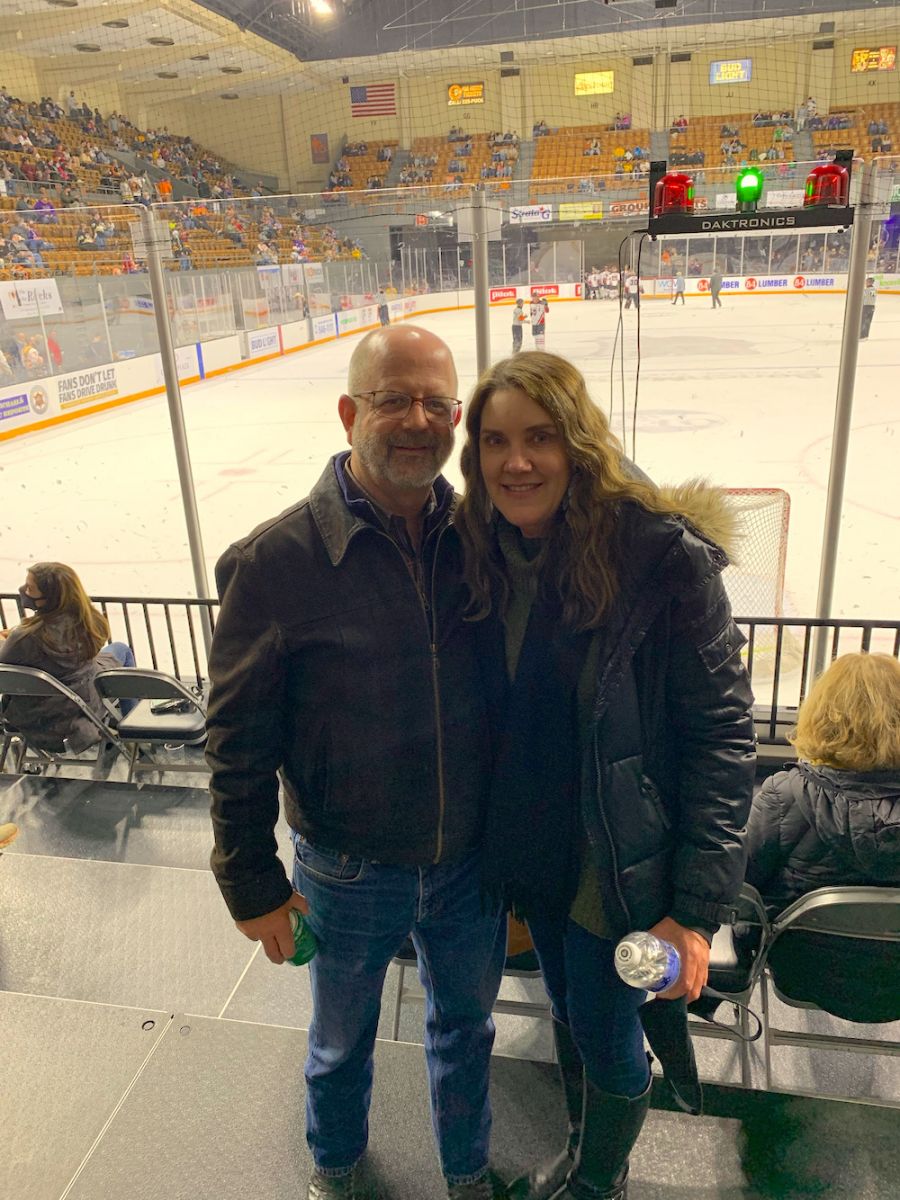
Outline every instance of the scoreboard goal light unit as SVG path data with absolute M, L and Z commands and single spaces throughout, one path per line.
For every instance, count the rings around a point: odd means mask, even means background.
M 778 208 L 759 211 L 766 184 L 765 171 L 756 165 L 739 168 L 734 178 L 735 198 L 735 214 L 695 212 L 695 187 L 693 177 L 685 171 L 668 170 L 665 162 L 652 162 L 649 177 L 650 196 L 648 230 L 651 236 L 682 234 L 693 234 L 837 227 L 846 228 L 853 224 L 854 210 L 849 204 L 850 172 L 852 168 L 853 150 L 843 150 L 836 153 L 833 161 L 819 164 L 811 169 L 806 181 L 802 208 Z

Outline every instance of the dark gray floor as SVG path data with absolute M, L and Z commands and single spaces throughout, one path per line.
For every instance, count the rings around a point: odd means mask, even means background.
M 202 789 L 89 781 L 0 777 L 0 821 L 16 820 L 21 836 L 0 859 L 0 1026 L 3 1031 L 0 1118 L 6 1152 L 0 1159 L 0 1200 L 257 1200 L 302 1200 L 308 1166 L 304 1140 L 302 1068 L 310 1007 L 307 971 L 273 966 L 236 932 L 208 870 L 210 839 L 207 795 Z M 688 1197 L 886 1200 L 900 1194 L 900 1124 L 894 1109 L 718 1088 L 707 1087 L 707 1115 L 696 1119 L 666 1110 L 662 1091 L 634 1156 L 632 1200 L 681 1200 Z M 380 1043 L 372 1122 L 371 1171 L 385 1198 L 429 1200 L 443 1195 L 432 1146 L 421 1045 Z M 549 1056 L 548 1022 L 500 1015 L 494 1076 L 496 1163 L 509 1174 L 561 1141 L 563 1117 L 552 1068 L 534 1060 Z M 851 1095 L 897 1100 L 896 1059 L 779 1049 L 776 1078 L 790 1088 L 839 1083 Z M 737 1055 L 731 1043 L 697 1042 L 702 1073 L 719 1081 L 738 1079 Z M 407 1002 L 401 1013 L 401 1038 L 421 1042 L 422 1007 Z M 506 980 L 503 994 L 540 999 L 538 981 Z M 388 980 L 380 1035 L 390 1036 L 394 976 Z M 279 850 L 288 865 L 291 845 L 280 830 Z

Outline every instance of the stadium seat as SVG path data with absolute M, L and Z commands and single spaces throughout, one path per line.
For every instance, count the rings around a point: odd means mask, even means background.
M 118 720 L 118 736 L 127 748 L 129 765 L 127 781 L 131 781 L 136 771 L 196 771 L 199 764 L 176 762 L 157 763 L 152 757 L 145 761 L 137 761 L 143 747 L 198 746 L 206 741 L 205 709 L 201 700 L 177 679 L 160 671 L 138 668 L 115 668 L 98 673 L 95 682 L 98 692 L 109 703 L 125 699 L 138 701 L 134 708 Z
M 87 760 L 73 754 L 65 742 L 60 742 L 58 746 L 48 748 L 43 739 L 41 729 L 24 729 L 9 723 L 0 706 L 0 773 L 4 768 L 7 758 L 15 742 L 14 772 L 19 773 L 29 765 L 37 767 L 38 773 L 43 773 L 51 766 L 68 763 L 100 762 L 108 744 L 127 757 L 125 747 L 110 723 L 102 721 L 90 708 L 81 697 L 49 673 L 33 668 L 0 663 L 0 699 L 11 696 L 56 698 L 61 697 L 70 702 L 96 728 L 96 739 L 92 744 L 100 747 L 94 760 Z

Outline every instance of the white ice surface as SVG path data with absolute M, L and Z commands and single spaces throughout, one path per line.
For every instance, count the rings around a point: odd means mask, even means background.
M 637 461 L 657 481 L 673 482 L 701 473 L 722 486 L 783 487 L 791 495 L 786 610 L 805 617 L 814 613 L 830 457 L 844 301 L 842 296 L 725 297 L 723 310 L 712 311 L 707 298 L 689 299 L 685 307 L 645 301 L 642 312 L 642 357 L 637 427 Z M 30 562 L 49 559 L 69 562 L 94 594 L 182 596 L 195 594 L 166 401 L 162 395 L 0 444 L 0 591 L 18 587 Z M 346 444 L 335 407 L 356 338 L 351 337 L 183 389 L 184 410 L 209 573 L 225 545 L 308 493 L 329 455 Z M 833 615 L 894 620 L 900 615 L 900 297 L 879 298 L 870 339 L 860 346 Z M 571 358 L 586 374 L 595 401 L 606 411 L 610 392 L 610 358 L 619 308 L 611 302 L 551 302 L 546 348 Z M 445 337 L 457 357 L 461 396 L 467 396 L 475 377 L 474 312 L 423 316 L 420 323 Z M 626 407 L 629 451 L 635 362 L 635 313 L 625 314 Z M 492 310 L 492 357 L 503 356 L 509 348 L 509 308 Z M 455 454 L 446 474 L 459 484 Z M 622 433 L 618 392 L 614 427 Z

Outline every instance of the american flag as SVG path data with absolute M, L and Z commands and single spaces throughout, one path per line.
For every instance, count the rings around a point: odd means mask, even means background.
M 389 115 L 396 115 L 396 106 L 395 87 L 394 83 L 363 86 L 354 86 L 350 88 L 351 113 L 353 118 Z

